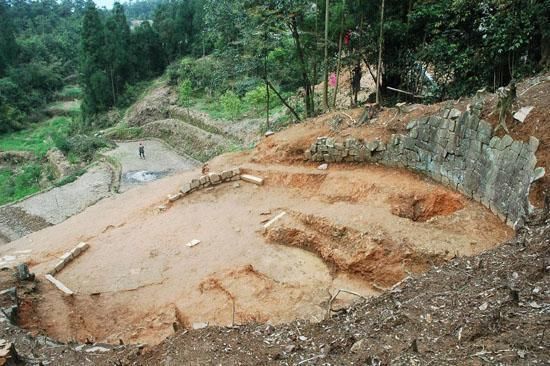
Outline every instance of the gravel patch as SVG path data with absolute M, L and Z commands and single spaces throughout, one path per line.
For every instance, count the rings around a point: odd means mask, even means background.
M 41 217 L 51 224 L 57 224 L 78 213 L 100 200 L 110 195 L 110 188 L 112 177 L 110 168 L 105 164 L 99 164 L 91 169 L 74 182 L 51 190 L 42 194 L 34 196 L 16 205 L 26 211 L 28 214 Z

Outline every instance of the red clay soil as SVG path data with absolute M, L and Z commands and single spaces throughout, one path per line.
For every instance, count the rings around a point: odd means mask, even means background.
M 99 364 L 140 365 L 297 365 L 393 365 L 397 366 L 426 365 L 454 366 L 513 365 L 526 366 L 550 364 L 550 316 L 548 312 L 550 280 L 550 219 L 530 223 L 527 229 L 520 232 L 517 238 L 474 258 L 457 258 L 416 278 L 405 281 L 379 297 L 357 302 L 353 307 L 332 313 L 330 319 L 315 324 L 301 321 L 275 326 L 260 324 L 240 327 L 210 328 L 194 331 L 180 331 L 156 347 L 144 352 L 130 350 L 104 357 Z
M 258 144 L 251 160 L 258 163 L 288 163 L 303 160 L 303 154 L 317 138 L 322 136 L 333 137 L 339 141 L 349 137 L 366 140 L 372 140 L 376 139 L 387 142 L 393 133 L 406 133 L 406 127 L 409 122 L 425 115 L 434 114 L 441 109 L 441 105 L 423 105 L 417 104 L 410 107 L 411 111 L 405 114 L 401 113 L 395 108 L 386 108 L 381 111 L 376 118 L 371 120 L 368 124 L 359 126 L 354 123 L 359 120 L 363 112 L 363 108 L 357 108 L 343 112 L 337 111 L 322 115 L 296 125 L 269 137 Z M 335 118 L 341 121 L 338 128 L 334 128 L 330 125 Z
M 253 153 L 252 161 L 260 163 L 291 163 L 303 160 L 303 154 L 317 138 L 322 136 L 333 137 L 337 140 L 343 140 L 348 137 L 370 140 L 377 139 L 386 142 L 393 133 L 406 133 L 406 125 L 411 121 L 420 117 L 437 113 L 450 104 L 463 112 L 472 99 L 462 98 L 455 102 L 446 102 L 430 105 L 412 105 L 410 113 L 399 113 L 396 108 L 384 108 L 377 117 L 365 125 L 357 126 L 352 122 L 358 120 L 363 112 L 361 107 L 344 112 L 337 111 L 314 118 L 276 134 L 260 142 Z M 535 106 L 523 124 L 513 120 L 507 122 L 512 138 L 528 142 L 530 136 L 534 136 L 539 139 L 540 143 L 537 153 L 538 166 L 546 168 L 547 175 L 533 184 L 530 197 L 531 203 L 537 207 L 544 207 L 545 192 L 550 192 L 550 115 L 549 111 L 550 99 L 550 73 L 524 80 L 517 85 L 518 100 L 514 107 L 514 112 L 524 106 Z M 482 117 L 494 126 L 498 125 L 498 115 L 496 111 L 497 95 L 489 94 L 486 99 Z M 338 129 L 331 128 L 331 122 L 337 118 L 341 121 Z M 497 134 L 501 137 L 504 133 L 501 129 Z
M 441 190 L 437 190 L 424 195 L 412 194 L 398 194 L 389 198 L 392 205 L 392 214 L 401 217 L 409 218 L 414 221 L 425 221 L 430 219 L 435 216 L 445 215 L 449 215 L 463 208 L 464 208 L 464 197 L 457 193 L 451 193 Z

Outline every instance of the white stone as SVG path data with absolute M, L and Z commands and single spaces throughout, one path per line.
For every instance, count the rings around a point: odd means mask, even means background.
M 241 180 L 258 185 L 263 185 L 264 181 L 264 179 L 262 178 L 247 174 L 243 174 L 240 176 Z
M 71 250 L 71 253 L 73 257 L 74 258 L 78 257 L 82 252 L 82 250 L 80 248 L 76 247 Z
M 73 295 L 74 293 L 73 291 L 68 288 L 62 283 L 51 275 L 47 274 L 46 276 L 45 274 L 45 278 L 60 290 L 66 294 L 69 295 Z
M 197 239 L 194 239 L 192 240 L 186 244 L 186 246 L 191 247 L 193 247 L 199 244 L 201 241 Z
M 268 137 L 274 135 L 274 132 L 270 130 L 269 130 L 265 133 L 265 137 Z
M 204 328 L 208 327 L 208 323 L 206 322 L 194 322 L 192 326 L 194 330 L 204 329 Z
M 110 349 L 103 347 L 96 346 L 91 348 L 90 348 L 86 350 L 87 353 L 100 352 L 102 352 L 101 353 L 110 351 Z
M 319 170 L 326 170 L 328 169 L 328 165 L 329 164 L 325 163 L 320 165 L 316 168 Z
M 71 261 L 73 257 L 72 253 L 70 252 L 65 252 L 60 258 L 60 260 L 65 262 L 66 263 Z
M 529 107 L 523 107 L 514 114 L 513 117 L 515 119 L 522 123 L 524 122 L 528 115 L 533 109 L 535 107 L 531 106 L 527 106 Z
M 276 216 L 265 224 L 264 227 L 266 229 L 268 228 L 274 223 L 280 219 L 287 214 L 283 211 Z
M 185 183 L 180 190 L 181 193 L 186 194 L 190 192 L 191 191 L 191 187 L 190 183 Z
M 54 267 L 52 271 L 54 274 L 59 272 L 65 267 L 66 263 L 63 261 L 59 261 Z
M 545 176 L 545 168 L 543 167 L 537 167 L 534 171 L 534 175 L 532 181 L 533 182 L 538 180 Z
M 183 196 L 182 192 L 174 195 L 168 195 L 168 199 L 170 202 L 174 202 L 182 198 Z
M 77 247 L 81 249 L 82 252 L 88 250 L 90 246 L 88 243 L 82 242 L 78 244 Z

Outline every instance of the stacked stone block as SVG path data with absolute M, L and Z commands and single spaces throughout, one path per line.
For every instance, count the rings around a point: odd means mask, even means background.
M 412 122 L 407 126 L 408 134 L 404 135 L 398 134 L 392 136 L 387 144 L 381 141 L 365 141 L 349 137 L 342 142 L 330 137 L 319 137 L 305 154 L 305 159 L 317 162 L 373 162 L 396 167 L 403 167 L 424 173 L 436 180 L 457 190 L 489 208 L 510 226 L 517 227 L 522 225 L 531 208 L 528 199 L 530 184 L 544 175 L 544 168 L 536 168 L 537 160 L 535 154 L 540 143 L 535 137 L 531 137 L 528 142 L 515 141 L 508 135 L 501 138 L 494 136 L 492 126 L 479 118 L 479 107 L 462 113 L 455 109 L 445 110 L 439 115 L 421 118 Z
M 178 198 L 181 198 L 186 195 L 195 191 L 217 185 L 226 182 L 239 180 L 241 172 L 240 173 L 240 168 L 233 168 L 235 169 L 222 171 L 221 173 L 210 173 L 197 178 L 192 179 L 190 182 L 184 184 L 180 190 Z

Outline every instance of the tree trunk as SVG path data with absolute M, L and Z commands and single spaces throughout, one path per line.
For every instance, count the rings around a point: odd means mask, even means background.
M 270 109 L 270 97 L 268 81 L 267 62 L 267 51 L 264 58 L 264 78 L 266 90 L 266 123 L 267 129 L 270 129 L 270 123 L 269 119 Z
M 294 39 L 297 52 L 300 63 L 302 75 L 302 81 L 305 93 L 304 99 L 305 103 L 306 111 L 306 116 L 308 117 L 312 116 L 313 112 L 313 101 L 311 87 L 311 83 L 309 79 L 307 71 L 307 67 L 305 59 L 305 55 L 303 49 L 301 45 L 300 38 L 297 27 L 297 21 L 295 16 L 292 16 L 289 25 L 293 39 Z
M 110 70 L 110 74 L 111 84 L 112 91 L 113 107 L 116 103 L 116 95 L 115 88 L 114 75 L 114 71 L 112 67 Z
M 286 101 L 279 93 L 274 87 L 269 80 L 266 79 L 266 81 L 267 85 L 271 88 L 276 95 L 290 112 L 294 115 L 297 120 L 298 121 L 302 121 L 296 112 Z
M 381 80 L 382 64 L 383 41 L 383 32 L 384 14 L 384 10 L 385 0 L 382 0 L 381 6 L 380 21 L 380 27 L 379 44 L 378 63 L 377 67 L 376 90 L 376 104 L 380 104 L 381 100 L 380 95 Z
M 342 6 L 341 21 L 339 39 L 338 50 L 337 65 L 336 76 L 336 80 L 333 99 L 333 108 L 336 109 L 337 96 L 338 92 L 341 62 L 342 46 L 343 40 L 344 26 L 343 28 L 344 18 L 345 0 L 342 0 Z
M 325 21 L 324 44 L 324 75 L 323 98 L 323 107 L 324 111 L 329 111 L 328 98 L 328 38 L 329 16 L 329 12 L 330 0 L 326 0 L 325 11 Z
M 319 35 L 318 18 L 319 10 L 318 12 L 319 6 L 319 1 L 317 0 L 315 2 L 316 7 L 315 22 L 314 37 L 315 35 L 314 50 L 314 54 L 318 54 L 319 49 L 318 48 L 319 41 L 318 43 Z M 316 58 L 314 58 L 312 74 L 313 72 L 312 79 L 312 85 L 316 85 L 318 78 L 318 66 L 317 57 L 315 57 Z M 315 89 L 313 89 L 313 93 L 315 94 Z

